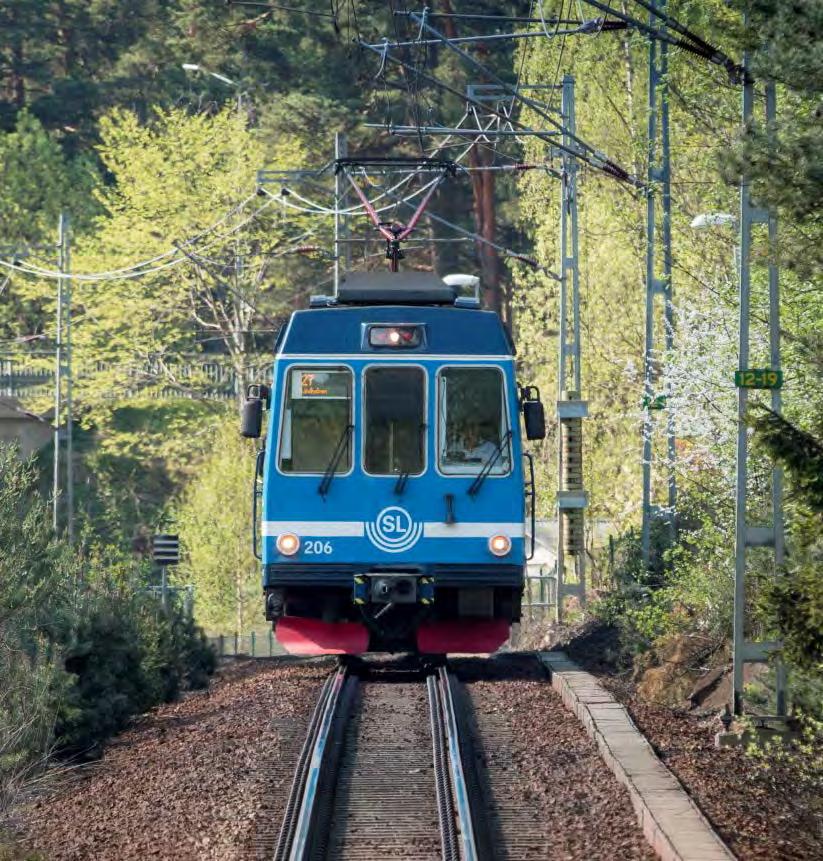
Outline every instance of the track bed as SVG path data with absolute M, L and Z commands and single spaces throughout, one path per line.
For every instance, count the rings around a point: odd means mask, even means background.
M 377 857 L 401 857 L 411 859 L 440 859 L 441 848 L 437 825 L 438 818 L 426 688 L 421 684 L 404 683 L 390 684 L 372 683 L 360 685 L 354 712 L 346 729 L 332 815 L 328 857 L 348 861 L 370 861 Z
M 88 858 L 104 861 L 136 861 L 151 857 L 179 861 L 272 860 L 296 764 L 320 689 L 334 664 L 265 660 L 234 665 L 211 688 L 146 716 L 111 745 L 100 762 L 36 800 L 26 811 L 27 847 L 50 860 Z M 560 701 L 531 655 L 451 661 L 453 698 L 464 749 L 464 774 L 473 805 L 479 859 L 651 859 L 626 794 L 603 764 L 593 743 Z M 330 802 L 327 858 L 442 858 L 443 845 L 427 687 L 423 679 L 399 674 L 391 681 L 362 680 L 343 734 L 333 740 L 340 755 L 336 790 L 323 795 Z

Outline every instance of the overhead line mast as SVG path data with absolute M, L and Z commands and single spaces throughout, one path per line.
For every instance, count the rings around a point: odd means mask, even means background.
M 665 365 L 674 346 L 674 329 L 671 232 L 671 180 L 668 83 L 668 42 L 649 39 L 648 114 L 648 162 L 646 242 L 646 280 L 644 366 L 642 466 L 642 515 L 641 548 L 643 564 L 647 569 L 651 564 L 652 525 L 663 516 L 671 544 L 676 538 L 676 503 L 677 493 L 675 469 L 676 450 L 675 419 L 671 404 L 670 383 L 665 372 Z M 666 488 L 666 506 L 655 505 L 655 466 L 663 459 Z M 655 445 L 656 413 L 665 412 L 666 451 L 662 459 Z M 662 318 L 658 319 L 658 296 L 662 303 Z M 657 345 L 662 340 L 663 350 Z M 662 339 L 658 330 L 662 326 Z

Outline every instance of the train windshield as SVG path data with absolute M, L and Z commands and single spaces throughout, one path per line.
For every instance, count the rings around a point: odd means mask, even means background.
M 420 367 L 369 367 L 365 373 L 365 429 L 364 468 L 367 473 L 381 475 L 421 474 L 424 470 L 425 452 L 425 373 Z
M 352 404 L 352 372 L 345 368 L 328 368 L 307 367 L 290 369 L 286 386 L 280 444 L 280 467 L 283 472 L 300 473 L 324 473 L 335 456 L 338 446 L 345 446 L 334 469 L 338 473 L 348 472 L 352 465 L 351 436 L 349 432 Z
M 489 474 L 500 475 L 508 473 L 511 468 L 510 442 L 505 438 L 509 428 L 503 376 L 499 369 L 486 367 L 454 367 L 442 369 L 438 377 L 439 425 L 439 468 L 445 474 L 477 474 L 491 458 L 494 462 Z M 495 457 L 502 442 L 502 451 Z

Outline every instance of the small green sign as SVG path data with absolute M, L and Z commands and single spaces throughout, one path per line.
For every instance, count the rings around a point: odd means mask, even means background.
M 667 400 L 667 396 L 662 394 L 661 395 L 651 396 L 644 396 L 642 402 L 642 406 L 644 409 L 655 410 L 662 410 L 666 408 Z
M 735 385 L 739 388 L 770 389 L 777 389 L 782 388 L 783 382 L 783 372 L 779 369 L 763 368 L 755 369 L 737 370 L 735 373 Z

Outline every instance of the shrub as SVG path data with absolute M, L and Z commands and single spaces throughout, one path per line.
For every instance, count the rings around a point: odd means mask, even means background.
M 37 475 L 31 463 L 21 463 L 14 448 L 0 445 L 0 811 L 11 802 L 19 783 L 44 762 L 54 748 L 73 754 L 96 753 L 105 739 L 123 727 L 131 716 L 176 696 L 184 688 L 204 685 L 216 662 L 203 634 L 182 607 L 172 604 L 166 608 L 141 589 L 140 578 L 131 572 L 127 561 L 93 546 L 87 538 L 76 551 L 52 535 L 46 503 L 37 493 Z

